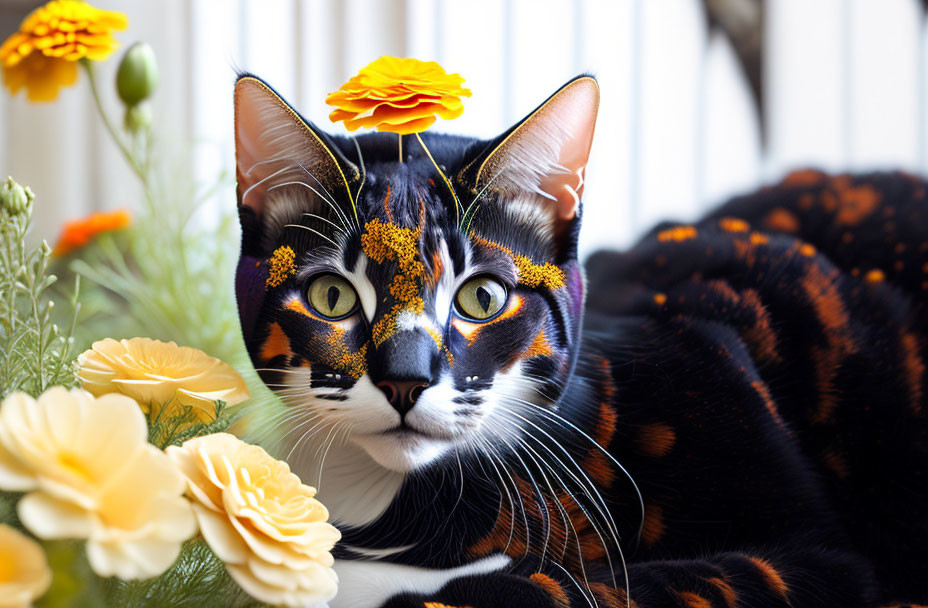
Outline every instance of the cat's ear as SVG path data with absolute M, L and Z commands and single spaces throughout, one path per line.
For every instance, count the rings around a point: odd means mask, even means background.
M 486 187 L 511 196 L 521 193 L 532 192 L 551 202 L 554 207 L 556 221 L 562 222 L 574 219 L 577 215 L 584 184 L 584 173 L 592 143 L 599 102 L 599 86 L 592 76 L 579 76 L 563 86 L 534 111 L 494 141 L 480 156 L 465 167 L 458 179 L 469 186 L 475 195 Z
M 354 204 L 349 183 L 359 178 L 359 171 L 331 142 L 326 134 L 304 119 L 268 85 L 254 76 L 244 75 L 238 78 L 234 92 L 234 109 L 237 191 L 239 204 L 251 208 L 259 217 L 263 212 L 268 190 L 278 185 L 301 182 L 321 195 L 331 195 L 339 205 Z

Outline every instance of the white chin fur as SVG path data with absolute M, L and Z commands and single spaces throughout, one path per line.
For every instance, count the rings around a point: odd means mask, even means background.
M 402 473 L 413 471 L 435 461 L 453 447 L 452 442 L 442 439 L 436 439 L 417 434 L 411 434 L 399 436 L 393 434 L 383 435 L 356 435 L 351 436 L 351 440 L 363 449 L 379 464 L 385 468 Z

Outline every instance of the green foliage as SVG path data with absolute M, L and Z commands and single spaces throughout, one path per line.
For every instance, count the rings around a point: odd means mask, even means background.
M 224 402 L 216 401 L 213 420 L 208 423 L 201 422 L 197 416 L 195 408 L 183 405 L 181 413 L 168 417 L 165 412 L 171 411 L 171 404 L 161 408 L 155 414 L 149 413 L 147 417 L 149 433 L 148 441 L 162 450 L 171 445 L 180 445 L 189 439 L 209 434 L 225 432 L 236 419 L 236 415 L 227 411 Z
M 20 390 L 36 396 L 50 386 L 58 385 L 73 386 L 77 381 L 72 366 L 72 337 L 79 309 L 78 301 L 79 283 L 77 279 L 64 317 L 69 319 L 67 329 L 63 331 L 53 321 L 53 310 L 55 303 L 50 297 L 49 288 L 58 280 L 49 270 L 51 251 L 46 242 L 36 248 L 27 247 L 25 239 L 30 227 L 34 198 L 30 190 L 15 183 L 11 177 L 0 186 L 0 398 Z
M 102 579 L 94 574 L 87 560 L 83 543 L 72 541 L 56 541 L 43 543 L 49 563 L 55 574 L 51 588 L 36 604 L 37 608 L 69 608 L 126 607 L 167 608 L 171 607 L 210 608 L 259 608 L 265 606 L 246 595 L 228 575 L 223 564 L 200 538 L 185 543 L 178 559 L 170 569 L 159 577 L 140 581 L 125 581 L 115 578 Z
M 101 605 L 112 606 L 124 606 L 212 608 L 258 608 L 266 605 L 251 598 L 238 587 L 228 574 L 222 562 L 217 558 L 203 541 L 198 539 L 185 544 L 180 556 L 171 569 L 158 578 L 141 581 L 121 581 L 117 579 L 107 579 L 104 588 L 105 602 Z
M 233 294 L 234 257 L 237 252 L 235 226 L 231 214 L 226 214 L 214 231 L 204 229 L 198 211 L 214 190 L 196 195 L 194 185 L 176 177 L 184 174 L 179 171 L 161 189 L 147 187 L 145 201 L 128 229 L 119 233 L 100 235 L 93 245 L 80 250 L 80 256 L 71 261 L 69 267 L 84 279 L 86 313 L 82 318 L 82 338 L 87 342 L 107 336 L 117 338 L 143 336 L 194 347 L 231 363 L 246 361 Z M 220 180 L 215 187 L 228 186 L 228 180 Z

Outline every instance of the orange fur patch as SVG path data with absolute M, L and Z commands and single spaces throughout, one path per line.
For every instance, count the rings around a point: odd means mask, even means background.
M 707 579 L 707 582 L 713 585 L 717 589 L 718 589 L 724 600 L 727 608 L 737 608 L 738 604 L 738 596 L 735 590 L 728 583 L 721 579 L 716 577 Z
M 632 608 L 638 608 L 638 604 L 633 600 L 629 601 L 626 591 L 618 587 L 618 589 L 602 583 L 589 583 L 590 590 L 594 595 L 597 601 L 597 606 L 601 606 L 604 608 L 625 608 L 629 605 Z
M 787 209 L 778 207 L 770 211 L 764 219 L 764 223 L 770 228 L 774 230 L 791 234 L 796 233 L 800 227 L 800 223 L 796 216 Z
M 388 221 L 392 223 L 393 219 L 389 204 L 391 196 L 391 189 L 388 184 L 386 195 L 384 201 L 384 208 Z
M 681 600 L 685 608 L 713 608 L 711 602 L 705 598 L 697 594 L 690 592 L 676 592 L 677 597 Z
M 536 336 L 533 341 L 520 356 L 521 359 L 528 359 L 541 356 L 550 357 L 553 353 L 553 349 L 547 341 L 544 328 L 542 328 Z
M 599 450 L 594 448 L 590 450 L 589 454 L 582 463 L 583 470 L 598 484 L 605 487 L 611 487 L 615 479 L 615 473 L 611 461 Z
M 779 342 L 775 331 L 772 326 L 772 322 L 769 312 L 761 300 L 757 290 L 747 289 L 741 293 L 742 302 L 753 310 L 755 314 L 755 321 L 752 327 L 742 333 L 742 337 L 751 349 L 754 356 L 759 362 L 778 362 L 782 360 L 778 352 Z
M 874 212 L 881 200 L 881 195 L 876 189 L 869 185 L 862 185 L 856 186 L 852 185 L 850 176 L 845 175 L 833 178 L 832 185 L 837 193 L 839 205 L 836 220 L 839 224 L 850 225 L 855 225 Z
M 844 455 L 833 449 L 828 449 L 823 455 L 823 460 L 826 467 L 835 473 L 838 477 L 843 479 L 848 477 L 849 474 L 847 461 Z
M 269 324 L 270 329 L 269 334 L 262 347 L 261 352 L 262 360 L 269 361 L 277 356 L 284 355 L 288 356 L 292 355 L 292 351 L 289 339 L 277 322 Z
M 815 363 L 816 382 L 819 395 L 819 409 L 813 416 L 814 421 L 821 423 L 829 419 L 838 402 L 837 388 L 833 385 L 840 366 L 847 356 L 856 352 L 857 346 L 849 331 L 849 316 L 840 293 L 836 285 L 837 270 L 827 275 L 815 264 L 809 264 L 806 274 L 800 281 L 801 286 L 814 309 L 827 343 L 827 348 L 815 347 L 811 348 L 811 357 Z
M 549 576 L 542 573 L 533 573 L 529 578 L 551 596 L 559 607 L 568 608 L 570 603 L 569 598 L 560 584 L 555 580 Z
M 910 408 L 915 414 L 920 415 L 922 411 L 923 387 L 923 379 L 925 371 L 925 364 L 920 353 L 920 349 L 918 337 L 911 333 L 903 333 L 901 337 L 903 352 L 904 379 L 908 387 Z
M 692 226 L 679 226 L 658 232 L 657 236 L 658 242 L 680 242 L 691 239 L 696 238 L 698 235 L 696 228 Z
M 655 505 L 646 505 L 641 535 L 648 546 L 652 546 L 660 540 L 666 530 L 666 526 L 664 522 L 662 509 Z
M 746 232 L 750 229 L 750 225 L 746 221 L 736 218 L 725 217 L 721 219 L 719 222 L 721 229 L 727 232 L 738 233 Z
M 677 436 L 675 430 L 667 424 L 661 423 L 653 423 L 644 426 L 639 430 L 637 442 L 642 452 L 651 457 L 662 457 L 668 454 L 672 449 L 675 444 Z
M 785 599 L 787 599 L 789 588 L 780 574 L 768 561 L 761 558 L 747 556 L 747 559 L 753 563 L 757 567 L 767 584 L 772 590 Z
M 783 185 L 794 186 L 806 186 L 817 185 L 823 182 L 826 176 L 823 172 L 812 169 L 801 169 L 793 171 L 786 175 L 782 182 Z
M 555 497 L 548 494 L 539 495 L 533 484 L 516 476 L 513 480 L 517 494 L 502 497 L 496 521 L 489 533 L 466 550 L 471 557 L 487 555 L 499 551 L 515 558 L 531 555 L 540 556 L 543 550 L 547 558 L 565 566 L 570 572 L 580 568 L 580 563 L 604 558 L 606 551 L 595 529 L 591 524 L 583 510 L 571 496 L 561 491 Z
M 752 386 L 761 398 L 766 408 L 778 426 L 785 427 L 785 423 L 780 414 L 777 405 L 773 399 L 768 386 L 762 381 L 756 381 L 751 383 Z

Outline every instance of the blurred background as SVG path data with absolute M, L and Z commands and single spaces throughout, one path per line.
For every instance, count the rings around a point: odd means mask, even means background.
M 790 168 L 811 165 L 831 170 L 865 170 L 890 167 L 925 173 L 928 168 L 928 39 L 925 2 L 917 0 L 95 0 L 94 5 L 127 13 L 130 29 L 116 35 L 125 45 L 143 39 L 155 47 L 161 70 L 161 84 L 154 101 L 155 133 L 165 149 L 173 151 L 174 168 L 209 184 L 233 169 L 231 92 L 236 69 L 255 72 L 273 85 L 308 118 L 333 133 L 345 132 L 328 121 L 324 96 L 381 54 L 438 60 L 449 72 L 461 72 L 473 93 L 460 120 L 436 123 L 433 130 L 488 137 L 498 133 L 538 105 L 563 82 L 582 71 L 596 74 L 602 86 L 602 103 L 585 195 L 584 254 L 602 246 L 625 247 L 658 219 L 691 219 L 730 195 L 778 178 Z M 137 185 L 96 116 L 85 78 L 51 104 L 38 105 L 0 94 L 0 172 L 31 186 L 38 196 L 35 234 L 53 241 L 63 221 L 97 210 L 131 206 L 140 198 Z M 0 0 L 0 38 L 6 38 L 39 2 L 32 0 Z M 234 208 L 234 191 L 230 181 L 211 196 L 201 219 L 206 226 Z M 103 83 L 110 83 L 117 59 L 100 64 Z M 104 101 L 118 117 L 117 97 L 110 89 Z

